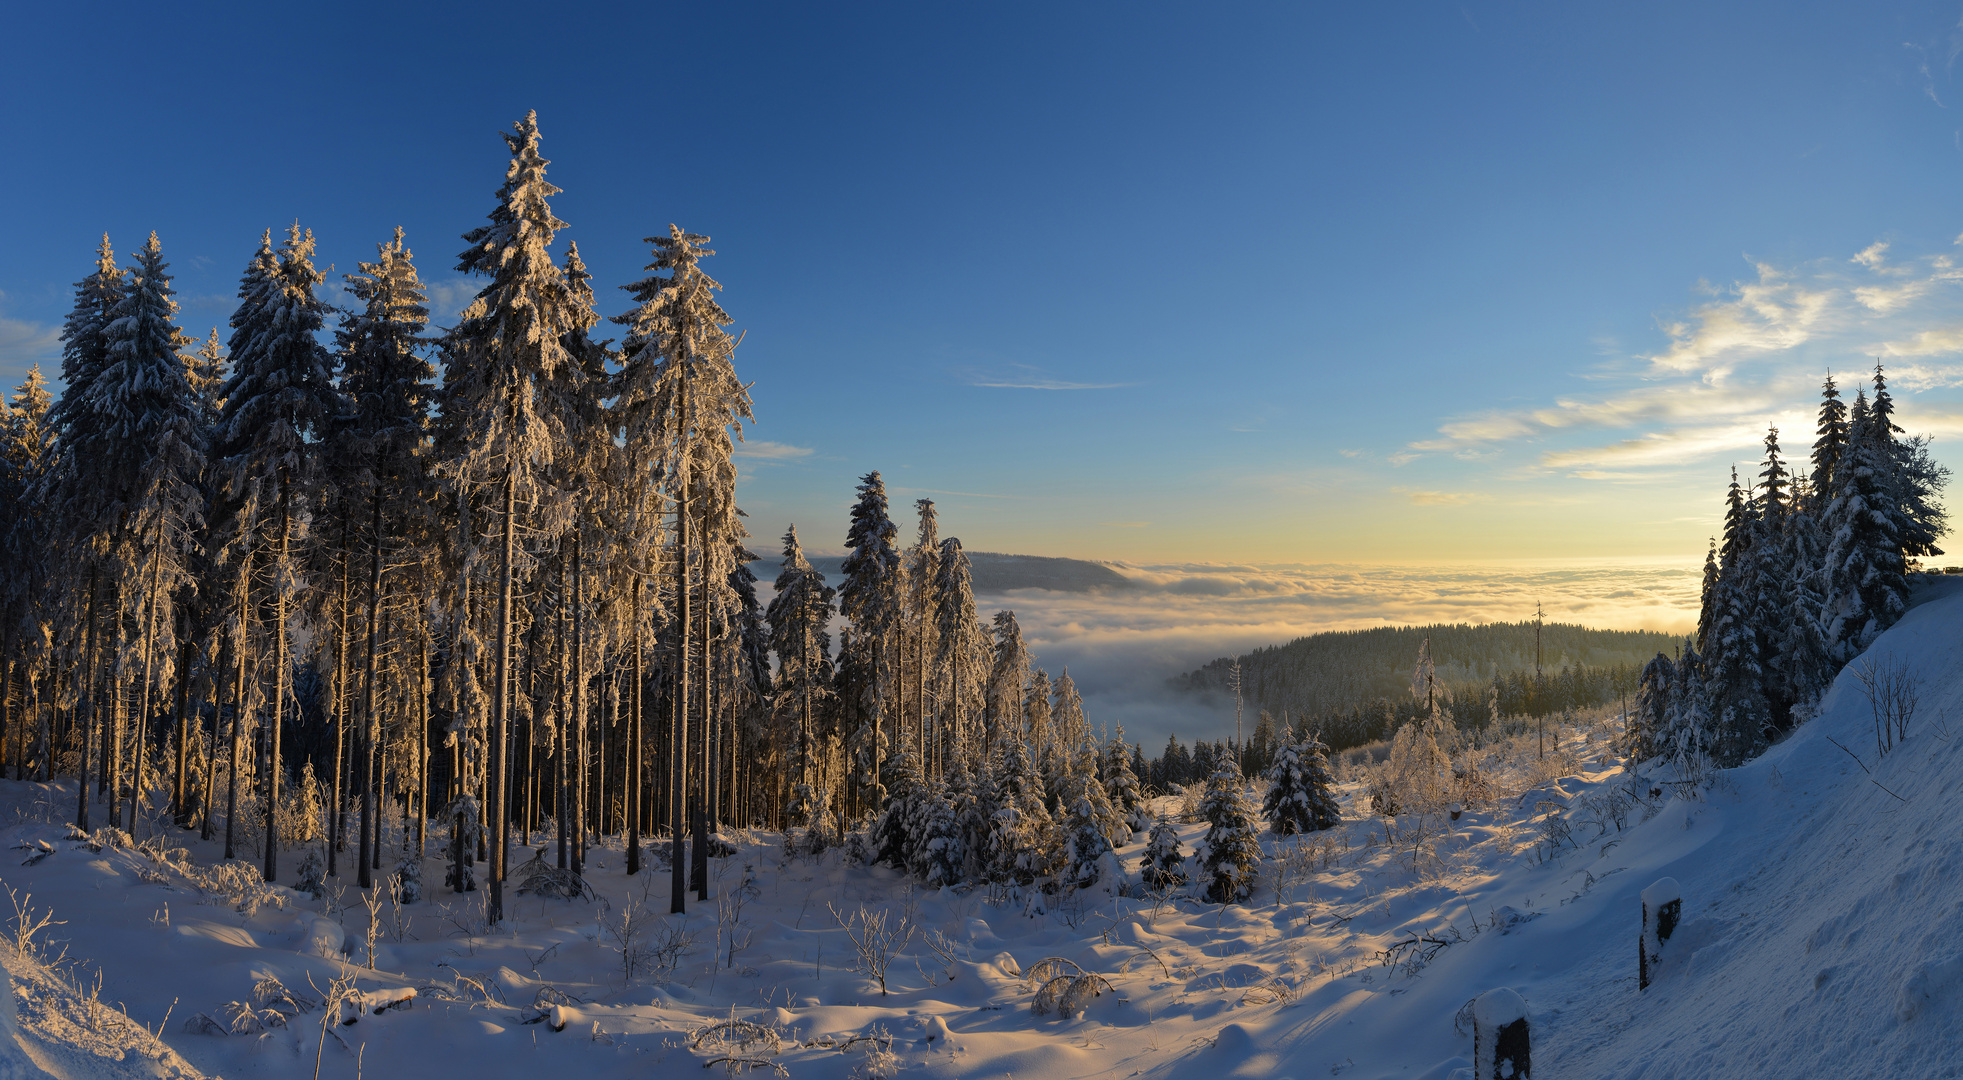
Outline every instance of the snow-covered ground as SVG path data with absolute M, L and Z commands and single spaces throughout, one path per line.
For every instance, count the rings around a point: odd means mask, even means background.
M 14 980 L 17 1022 L 0 1010 L 0 1076 L 19 1049 L 54 1076 L 313 1076 L 435 1075 L 623 1077 L 735 1058 L 811 1080 L 884 1075 L 1017 1077 L 1447 1077 L 1470 1074 L 1471 1035 L 1454 1022 L 1474 994 L 1506 985 L 1528 1000 L 1536 1075 L 1545 1077 L 1948 1076 L 1963 1068 L 1956 1029 L 1963 1012 L 1963 841 L 1954 803 L 1963 768 L 1963 594 L 1921 605 L 1856 664 L 1901 659 L 1922 682 L 1907 741 L 1878 760 L 1869 703 L 1850 667 L 1825 698 L 1820 717 L 1700 795 L 1650 794 L 1659 777 L 1632 776 L 1607 749 L 1608 724 L 1590 719 L 1561 731 L 1543 783 L 1523 738 L 1504 801 L 1427 830 L 1371 818 L 1352 784 L 1340 829 L 1281 842 L 1269 837 L 1260 890 L 1246 907 L 1080 893 L 1068 899 L 920 891 L 889 870 L 785 858 L 775 835 L 736 835 L 738 854 L 715 862 L 714 899 L 668 917 L 664 873 L 625 879 L 618 849 L 594 853 L 595 901 L 518 897 L 507 925 L 489 933 L 474 919 L 479 897 L 447 894 L 432 862 L 427 899 L 394 912 L 385 902 L 369 968 L 369 912 L 352 885 L 319 901 L 254 885 L 250 867 L 215 868 L 212 849 L 173 834 L 133 850 L 69 840 L 61 788 L 0 784 L 0 849 L 16 856 L 0 877 L 24 905 L 65 921 L 42 930 L 26 952 L 0 947 Z M 1648 991 L 1636 989 L 1641 890 L 1665 875 L 1682 883 L 1684 915 Z M 854 956 L 865 913 L 914 932 L 890 959 L 884 995 Z M 1037 1014 L 1037 977 L 1059 974 L 1080 993 Z M 313 1005 L 348 978 L 366 997 L 331 1014 Z M 129 1019 L 87 1007 L 97 972 L 101 998 Z M 1188 851 L 1204 825 L 1181 826 Z M 1144 837 L 1121 853 L 1134 868 Z

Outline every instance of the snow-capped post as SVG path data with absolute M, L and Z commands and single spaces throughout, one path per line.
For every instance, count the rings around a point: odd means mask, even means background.
M 1483 993 L 1473 1002 L 1474 1040 L 1474 1077 L 1478 1080 L 1531 1080 L 1529 1027 L 1525 1000 L 1514 990 L 1502 986 Z
M 1664 877 L 1642 891 L 1642 925 L 1639 946 L 1639 990 L 1646 989 L 1650 983 L 1652 966 L 1659 958 L 1662 945 L 1670 938 L 1681 916 L 1682 903 L 1680 886 L 1674 878 Z

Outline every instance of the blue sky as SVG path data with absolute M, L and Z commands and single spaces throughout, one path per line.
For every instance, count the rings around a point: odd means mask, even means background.
M 1963 435 L 1963 95 L 1958 4 L 858 5 L 646 5 L 569 13 L 530 5 L 141 6 L 109 3 L 11 10 L 0 50 L 0 95 L 9 105 L 9 164 L 0 183 L 0 375 L 11 385 L 35 358 L 56 370 L 54 332 L 104 230 L 126 255 L 154 228 L 175 266 L 189 332 L 223 324 L 259 232 L 299 219 L 343 273 L 401 224 L 440 310 L 453 313 L 471 290 L 453 270 L 460 234 L 483 220 L 504 164 L 498 130 L 537 108 L 563 217 L 616 315 L 647 256 L 641 240 L 674 222 L 711 236 L 758 414 L 741 497 L 763 552 L 792 520 L 815 549 L 838 547 L 857 474 L 881 468 L 900 502 L 930 494 L 969 548 L 1145 561 L 1337 563 L 1702 557 L 1732 460 L 1750 460 L 1769 421 L 1803 452 L 1820 374 L 1861 371 L 1879 354 L 1898 372 L 1906 426 L 1937 434 L 1939 457 Z

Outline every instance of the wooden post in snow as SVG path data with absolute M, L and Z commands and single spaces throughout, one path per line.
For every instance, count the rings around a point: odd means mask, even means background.
M 1525 1001 L 1515 990 L 1503 987 L 1487 991 L 1473 1001 L 1474 1053 L 1473 1077 L 1477 1080 L 1531 1080 L 1529 1025 Z
M 1642 924 L 1639 945 L 1639 991 L 1646 989 L 1652 980 L 1652 969 L 1659 959 L 1662 946 L 1671 936 L 1681 917 L 1682 903 L 1680 886 L 1674 878 L 1664 877 L 1642 891 Z

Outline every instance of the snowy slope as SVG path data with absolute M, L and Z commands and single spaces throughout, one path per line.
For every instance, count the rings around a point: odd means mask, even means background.
M 0 879 L 68 923 L 49 931 L 138 1025 L 163 1026 L 167 1062 L 113 1047 L 87 1058 L 133 1075 L 311 1076 L 317 1052 L 323 1076 L 406 1076 L 428 1071 L 514 1078 L 561 1066 L 590 1077 L 624 1077 L 731 1056 L 772 1060 L 800 1080 L 885 1075 L 1073 1080 L 1085 1077 L 1451 1077 L 1467 1067 L 1471 1044 L 1453 1017 L 1473 994 L 1510 985 L 1528 999 L 1541 1077 L 1947 1076 L 1963 997 L 1963 907 L 1955 896 L 1963 850 L 1948 799 L 1963 776 L 1963 725 L 1946 737 L 1940 718 L 1963 715 L 1963 594 L 1917 607 L 1867 658 L 1901 657 L 1924 679 L 1921 710 L 1906 743 L 1877 765 L 1867 702 L 1849 672 L 1828 693 L 1821 716 L 1699 799 L 1628 800 L 1650 788 L 1605 751 L 1606 726 L 1587 722 L 1561 733 L 1548 769 L 1511 778 L 1515 796 L 1428 836 L 1368 817 L 1347 790 L 1343 826 L 1306 839 L 1275 842 L 1253 904 L 1236 907 L 1079 894 L 1062 906 L 1045 898 L 914 892 L 916 933 L 888 970 L 889 996 L 852 963 L 850 943 L 830 910 L 904 913 L 906 883 L 888 870 L 784 859 L 775 836 L 738 834 L 739 855 L 717 861 L 717 894 L 730 898 L 748 872 L 756 895 L 719 925 L 715 902 L 693 904 L 686 921 L 655 914 L 654 935 L 678 925 L 695 937 L 670 969 L 626 978 L 611 926 L 639 900 L 665 913 L 665 876 L 622 877 L 618 850 L 596 852 L 591 878 L 603 903 L 518 897 L 508 926 L 489 934 L 472 922 L 477 897 L 445 894 L 431 863 L 429 900 L 407 908 L 404 933 L 383 932 L 367 970 L 366 911 L 352 886 L 335 903 L 251 888 L 249 869 L 213 871 L 214 852 L 171 832 L 144 851 L 71 842 L 59 822 L 69 804 L 59 787 L 0 786 L 0 850 L 45 841 L 57 850 L 34 866 L 7 865 Z M 319 1008 L 247 1034 L 193 1033 L 199 1013 L 228 1025 L 253 992 L 269 976 L 308 999 L 351 972 L 360 992 L 417 990 L 414 1001 L 323 1032 Z M 1685 915 L 1650 991 L 1635 990 L 1640 891 L 1663 875 L 1683 884 Z M 1055 956 L 1107 980 L 1068 1017 L 1034 1014 L 1028 971 Z M 731 1015 L 772 1029 L 744 1047 L 689 1036 Z M 15 970 L 22 1017 L 41 1016 L 46 992 Z M 1532 732 L 1515 741 L 1519 770 L 1539 769 Z M 1881 790 L 1829 737 L 1865 754 Z M 318 947 L 344 935 L 351 957 Z M 1189 852 L 1204 826 L 1180 827 Z

